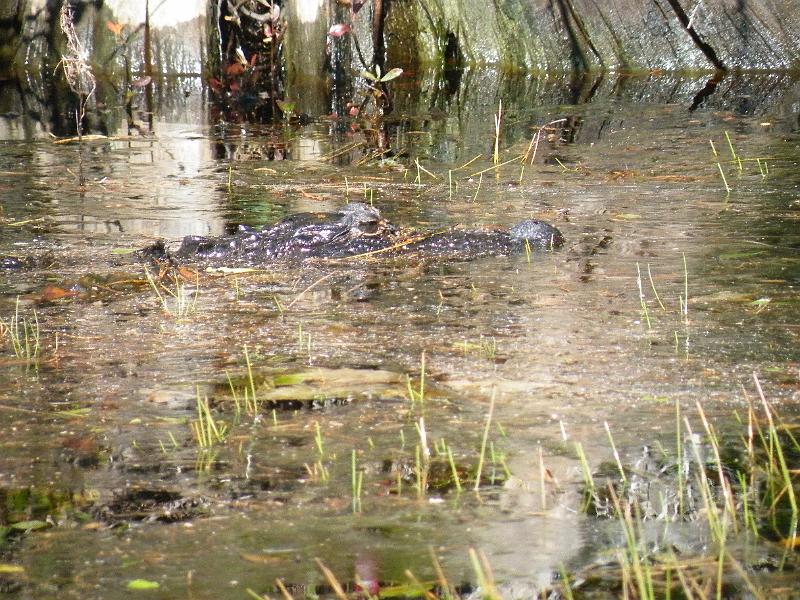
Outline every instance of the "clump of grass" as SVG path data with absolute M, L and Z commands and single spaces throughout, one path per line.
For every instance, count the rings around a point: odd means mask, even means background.
M 787 549 L 777 560 L 781 569 L 794 547 L 798 547 L 798 510 L 797 495 L 799 470 L 796 463 L 800 446 L 790 427 L 785 425 L 767 400 L 758 377 L 753 374 L 758 402 L 749 401 L 747 420 L 739 420 L 744 429 L 738 449 L 734 442 L 725 443 L 701 404 L 696 404 L 696 415 L 702 425 L 700 431 L 694 432 L 688 417 L 682 413 L 678 403 L 675 408 L 676 446 L 673 456 L 662 448 L 664 459 L 652 473 L 624 467 L 609 432 L 609 441 L 618 472 L 617 483 L 607 487 L 607 506 L 614 506 L 608 515 L 616 518 L 625 539 L 624 547 L 617 550 L 621 595 L 634 598 L 668 597 L 673 594 L 683 597 L 732 597 L 747 588 L 753 597 L 768 597 L 767 593 L 755 586 L 734 554 L 742 551 L 741 535 L 747 533 L 746 548 L 762 542 L 764 548 Z M 682 555 L 678 561 L 668 542 L 645 541 L 643 522 L 648 519 L 675 520 L 693 523 L 709 532 L 709 543 L 694 556 Z M 576 445 L 576 453 L 584 467 L 584 487 L 589 500 L 585 508 L 594 500 L 598 515 L 602 515 L 603 490 L 598 488 L 580 445 Z M 654 506 L 646 491 L 654 477 L 658 479 L 660 498 Z
M 463 342 L 453 343 L 453 348 L 461 350 L 464 356 L 474 353 L 483 358 L 492 361 L 497 358 L 498 350 L 497 340 L 494 336 L 490 337 L 485 337 L 481 335 L 476 343 L 465 339 Z
M 305 462 L 304 467 L 309 476 L 312 481 L 326 483 L 330 480 L 330 471 L 321 459 L 310 465 Z
M 156 281 L 151 274 L 149 269 L 145 268 L 145 277 L 158 298 L 164 312 L 177 320 L 183 320 L 196 311 L 197 301 L 199 293 L 199 274 L 195 272 L 195 285 L 193 291 L 189 290 L 183 280 L 176 272 L 170 278 L 172 286 L 165 285 L 161 280 Z
M 647 326 L 648 332 L 654 332 L 656 324 L 655 316 L 658 312 L 651 312 L 649 301 L 646 295 L 641 266 L 636 262 L 637 275 L 636 280 L 642 322 Z M 683 262 L 683 274 L 682 291 L 677 296 L 678 308 L 677 315 L 683 326 L 688 327 L 689 323 L 688 308 L 689 281 L 687 260 L 684 252 L 682 256 Z M 663 313 L 670 313 L 668 306 L 656 287 L 650 263 L 647 263 L 647 274 L 655 302 Z M 674 344 L 677 352 L 680 341 L 677 330 L 673 329 Z M 689 337 L 687 328 L 685 338 L 686 344 L 688 349 Z
M 219 443 L 223 443 L 226 439 L 227 435 L 227 427 L 224 423 L 216 421 L 212 415 L 208 401 L 208 398 L 201 398 L 200 392 L 198 387 L 196 398 L 196 408 L 197 418 L 191 422 L 191 427 L 194 437 L 200 449 L 208 449 Z
M 34 308 L 32 312 L 32 318 L 25 317 L 20 314 L 20 300 L 17 296 L 14 315 L 7 321 L 0 321 L 0 334 L 8 338 L 16 358 L 29 364 L 38 362 L 40 350 L 40 334 L 38 316 Z

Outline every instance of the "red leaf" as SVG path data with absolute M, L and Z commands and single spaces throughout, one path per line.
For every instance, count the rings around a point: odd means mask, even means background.
M 351 29 L 349 25 L 341 23 L 330 26 L 328 33 L 329 36 L 334 38 L 341 37 L 351 31 Z
M 213 90 L 218 91 L 222 89 L 222 84 L 220 80 L 215 78 L 209 78 L 208 81 L 209 86 L 210 86 Z
M 226 74 L 229 76 L 235 76 L 240 74 L 244 72 L 244 66 L 239 63 L 232 63 L 226 67 Z

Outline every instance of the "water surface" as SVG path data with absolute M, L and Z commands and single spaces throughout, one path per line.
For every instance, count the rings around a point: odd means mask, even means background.
M 269 126 L 225 123 L 204 101 L 199 82 L 191 82 L 156 117 L 153 135 L 130 137 L 115 105 L 106 113 L 109 139 L 57 145 L 28 114 L 2 116 L 0 256 L 33 257 L 33 267 L 0 273 L 0 314 L 8 324 L 15 314 L 39 321 L 41 352 L 35 364 L 15 358 L 7 335 L 0 372 L 0 496 L 6 499 L 0 523 L 36 518 L 57 524 L 0 546 L 0 562 L 24 565 L 25 577 L 8 579 L 9 597 L 127 597 L 126 583 L 139 577 L 160 583 L 157 597 L 244 598 L 246 589 L 275 594 L 273 580 L 280 576 L 299 596 L 326 583 L 313 559 L 320 558 L 343 581 L 405 582 L 405 568 L 423 579 L 435 579 L 429 551 L 433 547 L 453 583 L 476 584 L 467 549 L 485 551 L 497 579 L 509 585 L 548 585 L 565 565 L 575 569 L 599 560 L 613 532 L 578 512 L 582 475 L 573 444 L 580 441 L 593 468 L 612 458 L 605 421 L 626 464 L 635 462 L 645 446 L 674 443 L 676 404 L 693 416 L 698 403 L 724 432 L 755 394 L 753 373 L 789 422 L 797 416 L 800 255 L 796 87 L 737 79 L 704 106 L 688 111 L 702 82 L 666 77 L 598 82 L 588 105 L 559 83 L 508 85 L 499 158 L 505 162 L 525 152 L 539 126 L 564 118 L 546 131 L 532 164 L 491 168 L 496 101 L 471 95 L 460 103 L 433 93 L 426 112 L 411 92 L 385 124 L 394 157 L 363 162 L 374 150 L 367 124 L 319 118 L 306 125 Z M 451 226 L 508 226 L 529 217 L 543 218 L 560 228 L 568 242 L 556 252 L 461 261 L 414 256 L 264 265 L 251 273 L 201 272 L 183 284 L 189 308 L 161 302 L 146 279 L 143 265 L 125 251 L 191 234 L 221 235 L 239 223 L 262 226 L 299 211 L 330 211 L 349 201 L 373 202 L 393 223 L 433 230 Z M 226 382 L 248 383 L 245 351 L 258 378 L 321 368 L 397 374 L 399 383 L 380 388 L 342 374 L 347 395 L 283 404 L 237 418 Z M 479 495 L 432 488 L 421 493 L 413 486 L 421 419 L 438 468 L 448 463 L 434 451 L 446 440 L 458 464 L 474 471 L 492 398 L 491 452 Z M 227 441 L 202 451 L 191 434 L 197 396 L 209 398 L 216 417 L 228 425 Z M 707 542 L 706 532 L 675 525 L 672 535 L 694 550 Z M 353 503 L 352 457 L 363 480 L 360 506 Z M 109 273 L 128 273 L 130 284 L 108 284 Z M 54 301 L 48 287 L 75 293 Z M 411 402 L 419 389 L 424 366 L 424 401 Z M 548 470 L 543 500 L 540 464 Z

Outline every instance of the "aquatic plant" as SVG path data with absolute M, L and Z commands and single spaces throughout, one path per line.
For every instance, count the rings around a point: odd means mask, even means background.
M 499 146 L 500 142 L 502 118 L 503 114 L 502 105 L 502 98 L 499 102 L 498 111 L 494 116 L 494 139 L 492 161 L 494 165 L 498 165 L 500 161 L 499 152 Z
M 178 320 L 183 320 L 196 311 L 199 289 L 199 274 L 195 272 L 195 283 L 194 290 L 187 289 L 181 273 L 173 272 L 168 278 L 171 282 L 171 286 L 164 285 L 162 276 L 156 281 L 147 267 L 144 268 L 145 277 L 158 298 L 164 313 Z
M 380 66 L 376 64 L 372 72 L 368 70 L 362 70 L 359 75 L 376 85 L 367 85 L 376 98 L 386 98 L 386 90 L 379 84 L 384 84 L 401 76 L 403 72 L 403 68 L 392 68 L 385 72 L 382 72 Z
M 17 359 L 30 363 L 35 363 L 39 360 L 40 344 L 40 332 L 37 311 L 33 309 L 31 318 L 20 315 L 20 300 L 17 296 L 14 315 L 7 321 L 0 320 L 0 336 L 7 337 Z
M 222 422 L 217 422 L 211 412 L 208 400 L 208 398 L 201 398 L 200 392 L 198 387 L 196 397 L 196 408 L 197 418 L 190 423 L 191 430 L 198 445 L 202 449 L 206 449 L 210 448 L 216 444 L 224 442 L 227 436 L 228 431 L 227 426 Z
M 323 438 L 320 426 L 319 421 L 315 421 L 315 435 L 314 437 L 315 445 L 321 458 L 325 455 Z
M 775 539 L 786 549 L 778 564 L 781 569 L 792 550 L 798 546 L 798 514 L 797 495 L 799 471 L 794 463 L 800 455 L 800 447 L 790 428 L 783 423 L 765 396 L 758 376 L 753 374 L 760 412 L 748 396 L 748 411 L 738 448 L 723 450 L 720 435 L 700 404 L 696 403 L 696 413 L 702 425 L 702 435 L 693 431 L 690 421 L 676 404 L 676 448 L 673 454 L 663 448 L 658 474 L 660 494 L 657 511 L 647 498 L 641 469 L 624 467 L 609 432 L 609 439 L 619 474 L 616 481 L 603 488 L 598 487 L 579 444 L 574 447 L 584 469 L 584 489 L 590 499 L 584 508 L 616 518 L 625 539 L 625 547 L 615 550 L 620 572 L 616 583 L 622 595 L 639 598 L 668 597 L 672 592 L 689 597 L 729 597 L 744 589 L 757 598 L 768 595 L 755 585 L 736 556 L 741 550 L 738 536 L 747 532 L 749 544 Z M 652 519 L 692 521 L 709 531 L 711 544 L 696 555 L 677 558 L 666 540 L 660 544 L 644 538 L 644 521 Z M 744 455 L 732 463 L 729 455 L 733 452 Z M 576 576 L 584 579 L 592 577 L 587 571 Z
M 478 585 L 481 591 L 481 597 L 485 600 L 503 600 L 503 597 L 497 589 L 491 567 L 487 558 L 483 552 L 474 548 L 469 548 L 469 554 L 470 560 L 477 579 Z
M 225 373 L 228 385 L 234 404 L 237 423 L 243 412 L 253 418 L 260 416 L 261 405 L 256 392 L 256 386 L 251 361 L 247 344 L 243 345 L 243 353 L 245 361 L 247 376 L 242 388 L 238 390 L 229 372 Z M 273 419 L 275 422 L 276 418 L 273 410 Z
M 727 194 L 730 194 L 731 190 L 721 164 L 719 155 L 714 144 L 713 140 L 709 140 L 714 157 Z
M 458 470 L 455 463 L 451 447 L 447 445 L 446 450 L 448 462 L 450 466 L 452 475 L 456 488 L 457 492 L 461 493 L 462 488 Z
M 354 447 L 351 454 L 351 483 L 352 509 L 354 513 L 361 512 L 361 507 L 363 487 L 363 471 L 358 468 L 357 457 L 357 452 Z
M 496 395 L 496 388 L 493 388 L 488 412 L 481 442 L 481 447 L 478 466 L 476 471 L 474 488 L 476 491 L 480 489 L 481 478 L 485 456 L 488 437 L 493 415 Z
M 425 389 L 426 361 L 425 350 L 422 351 L 420 361 L 420 372 L 417 389 L 414 389 L 411 376 L 406 376 L 407 382 L 407 388 L 409 401 L 414 405 L 415 404 L 423 405 L 425 400 Z

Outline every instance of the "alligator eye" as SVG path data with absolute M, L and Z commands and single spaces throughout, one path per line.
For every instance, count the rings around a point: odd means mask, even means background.
M 364 234 L 371 235 L 375 234 L 379 231 L 380 225 L 379 221 L 375 220 L 370 221 L 361 222 L 360 227 L 361 230 Z

